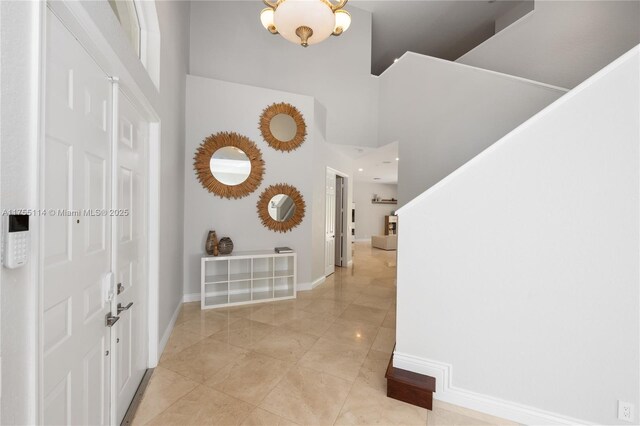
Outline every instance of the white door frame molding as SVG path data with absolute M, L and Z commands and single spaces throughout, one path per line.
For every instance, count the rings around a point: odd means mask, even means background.
M 160 164 L 160 117 L 157 111 L 157 91 L 151 93 L 152 100 L 147 96 L 148 90 L 143 89 L 130 70 L 114 50 L 80 2 L 70 0 L 41 2 L 39 17 L 39 25 L 41 33 L 38 62 L 40 66 L 37 91 L 39 97 L 37 162 L 42 165 L 44 151 L 45 105 L 46 30 L 46 9 L 49 8 L 63 23 L 104 71 L 106 75 L 118 77 L 120 88 L 135 105 L 150 124 L 149 135 L 148 185 L 149 203 L 147 211 L 148 280 L 148 368 L 157 366 L 159 355 L 158 351 L 159 247 L 159 213 L 160 201 L 159 196 Z M 43 328 L 42 308 L 43 304 L 43 253 L 42 244 L 37 244 L 38 248 L 33 254 L 33 264 L 37 266 L 38 297 L 35 302 L 37 346 L 38 351 L 35 384 L 36 390 L 35 413 L 36 423 L 43 424 L 43 376 L 42 372 Z M 43 175 L 39 166 L 36 192 L 38 201 L 38 208 L 44 206 Z M 36 223 L 37 240 L 43 241 L 43 227 Z M 155 87 L 150 78 L 149 87 Z
M 345 264 L 343 266 L 348 266 L 346 260 L 348 256 L 346 255 L 350 249 L 350 222 L 349 220 L 350 208 L 346 208 L 348 209 L 344 209 L 343 216 L 343 230 L 345 237 L 343 240 L 343 249 L 342 251 L 345 256 Z M 327 165 L 325 173 L 325 178 L 328 173 L 332 173 L 345 179 L 345 184 L 346 190 L 343 194 L 343 200 L 345 207 L 348 203 L 348 194 L 352 183 L 349 174 L 343 172 L 328 166 Z M 325 262 L 325 266 L 327 262 L 325 257 Z M 324 210 L 326 212 L 326 206 Z M 326 223 L 326 217 L 325 219 L 325 225 Z

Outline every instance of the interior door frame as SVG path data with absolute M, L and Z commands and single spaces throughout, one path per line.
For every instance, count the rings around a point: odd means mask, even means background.
M 340 244 L 334 244 L 335 257 L 334 258 L 334 266 L 340 267 L 344 267 L 346 262 L 346 254 L 344 241 L 346 237 L 346 228 L 349 228 L 345 222 L 344 212 L 346 200 L 345 193 L 346 188 L 345 183 L 346 179 L 340 175 L 336 174 L 335 195 L 336 222 L 334 226 L 335 230 L 335 236 L 336 240 L 339 240 Z M 341 216 L 338 211 L 338 206 L 342 211 Z M 337 220 L 339 216 L 342 220 Z M 339 257 L 338 254 L 338 247 L 339 249 Z
M 149 135 L 147 179 L 148 206 L 147 213 L 147 246 L 149 251 L 147 263 L 148 289 L 147 293 L 148 313 L 147 323 L 148 331 L 148 368 L 156 367 L 158 359 L 159 270 L 159 221 L 160 201 L 159 197 L 160 181 L 160 116 L 128 68 L 101 33 L 98 26 L 79 2 L 72 0 L 48 1 L 40 3 L 39 20 L 40 37 L 38 49 L 38 57 L 33 60 L 39 64 L 38 86 L 39 106 L 37 125 L 38 139 L 37 147 L 38 175 L 36 193 L 39 207 L 44 207 L 44 175 L 40 166 L 44 163 L 44 149 L 46 110 L 46 50 L 47 8 L 57 16 L 104 72 L 106 76 L 117 76 L 119 80 L 119 87 L 149 123 Z M 36 423 L 43 424 L 43 311 L 43 272 L 44 268 L 42 244 L 39 244 L 33 260 L 37 267 L 36 273 L 38 286 L 36 306 L 37 366 L 35 373 L 35 400 Z M 37 233 L 37 242 L 43 241 L 44 227 L 39 224 L 34 229 Z M 115 405 L 112 400 L 109 419 L 112 424 L 115 418 Z M 111 344 L 114 348 L 115 335 L 112 335 Z
M 350 235 L 350 208 L 343 208 L 342 223 L 344 237 L 342 243 L 342 252 L 344 256 L 343 268 L 351 265 L 351 260 L 347 260 L 348 258 L 347 254 L 349 249 Z M 325 173 L 325 181 L 328 174 L 334 174 L 343 178 L 344 180 L 344 188 L 342 196 L 343 198 L 343 206 L 347 205 L 349 201 L 348 193 L 349 194 L 351 179 L 348 174 L 328 166 L 327 165 Z M 325 253 L 324 266 L 327 262 L 326 255 L 326 250 Z M 326 217 L 325 218 L 325 236 L 326 234 Z M 326 215 L 326 204 L 324 211 Z

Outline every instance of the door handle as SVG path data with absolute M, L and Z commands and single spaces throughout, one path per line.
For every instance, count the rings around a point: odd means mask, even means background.
M 120 318 L 119 316 L 115 316 L 111 314 L 111 312 L 110 311 L 107 315 L 106 313 L 105 321 L 105 325 L 108 327 L 112 327 Z
M 117 311 L 118 315 L 123 311 L 130 309 L 133 304 L 133 302 L 130 302 L 129 304 L 124 307 L 123 307 L 120 302 L 117 306 Z

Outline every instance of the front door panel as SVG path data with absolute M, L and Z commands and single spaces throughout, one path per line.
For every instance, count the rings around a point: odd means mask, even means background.
M 117 259 L 115 268 L 122 291 L 117 296 L 116 303 L 125 309 L 119 314 L 120 320 L 115 328 L 116 336 L 116 352 L 117 422 L 121 422 L 146 370 L 147 364 L 147 260 L 146 253 L 147 225 L 146 221 L 148 137 L 149 125 L 121 91 L 118 95 L 118 126 L 117 157 L 118 191 L 116 211 L 117 240 L 116 245 Z
M 111 188 L 110 155 L 111 139 L 108 113 L 111 102 L 111 86 L 107 77 L 56 16 L 47 10 L 47 28 L 45 134 L 43 163 L 44 177 L 44 208 L 47 214 L 44 218 L 43 263 L 43 424 L 83 424 L 100 425 L 109 423 L 109 367 L 110 333 L 104 322 L 109 309 L 105 294 L 105 278 L 111 270 L 111 225 L 108 217 L 85 214 L 88 209 L 106 209 L 110 207 Z

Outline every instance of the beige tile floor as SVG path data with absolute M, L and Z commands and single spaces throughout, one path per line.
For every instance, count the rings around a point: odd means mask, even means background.
M 448 425 L 510 424 L 508 422 L 458 407 L 434 401 L 434 410 L 430 411 L 387 398 L 384 375 L 395 340 L 395 304 L 396 282 L 395 253 L 372 249 L 368 244 L 356 243 L 354 247 L 354 267 L 336 268 L 336 272 L 314 290 L 298 293 L 298 299 L 247 306 L 200 311 L 199 302 L 184 304 L 171 337 L 150 382 L 134 420 L 137 425 Z

